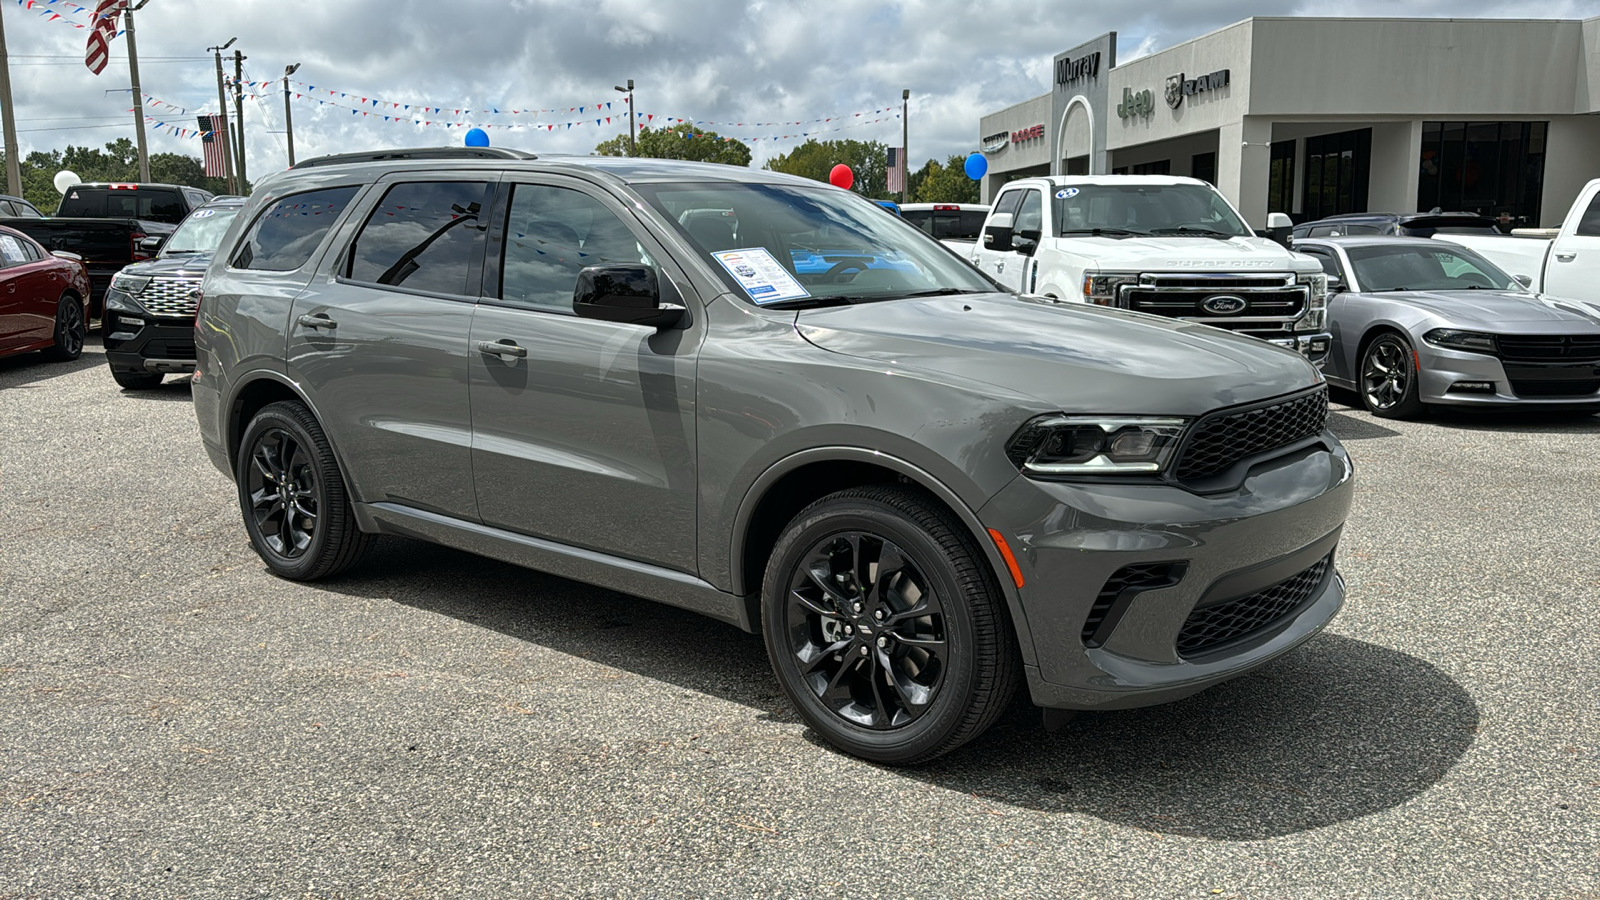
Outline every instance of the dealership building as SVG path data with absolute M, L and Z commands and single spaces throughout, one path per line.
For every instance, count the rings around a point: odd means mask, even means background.
M 1252 18 L 1119 66 L 1116 33 L 1105 34 L 1055 56 L 1049 93 L 982 117 L 979 143 L 990 164 L 982 186 L 985 203 L 1010 179 L 1045 174 L 1168 174 L 1200 177 L 1216 185 L 1258 229 L 1270 212 L 1287 212 L 1298 222 L 1343 212 L 1465 210 L 1499 216 L 1517 226 L 1557 226 L 1584 182 L 1600 176 L 1600 20 Z

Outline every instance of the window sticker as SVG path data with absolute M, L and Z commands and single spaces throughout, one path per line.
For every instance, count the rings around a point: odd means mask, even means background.
M 6 262 L 14 264 L 25 262 L 28 258 L 17 241 L 9 235 L 0 235 L 0 254 Z
M 1080 192 L 1078 188 L 1072 187 L 1074 188 L 1065 188 L 1056 192 L 1055 197 L 1058 199 L 1069 199 L 1078 195 Z
M 212 217 L 216 214 L 216 210 L 200 210 L 193 213 L 193 218 L 200 219 Z
M 811 297 L 809 293 L 765 248 L 757 247 L 717 252 L 712 254 L 724 268 L 728 270 L 755 303 L 764 304 Z

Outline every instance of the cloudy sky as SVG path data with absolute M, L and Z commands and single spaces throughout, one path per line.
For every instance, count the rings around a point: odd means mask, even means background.
M 1122 62 L 1254 15 L 1582 17 L 1599 13 L 1592 0 L 1551 0 L 1538 4 L 1492 0 L 1300 0 L 1275 4 L 1245 0 L 1146 0 L 1142 3 L 837 0 L 590 0 L 585 3 L 499 0 L 151 0 L 135 20 L 144 93 L 187 110 L 151 105 L 147 114 L 193 129 L 194 113 L 216 105 L 215 71 L 206 48 L 238 36 L 248 81 L 281 78 L 286 64 L 298 63 L 294 124 L 298 157 L 360 149 L 461 143 L 463 129 L 411 125 L 412 119 L 542 127 L 490 130 L 495 144 L 582 154 L 626 128 L 624 118 L 597 127 L 589 111 L 596 102 L 613 101 L 612 116 L 624 109 L 613 86 L 635 79 L 640 113 L 733 123 L 807 120 L 898 106 L 901 88 L 910 88 L 910 156 L 915 162 L 975 150 L 979 115 L 1045 92 L 1052 54 L 1106 31 L 1117 30 Z M 111 65 L 97 78 L 82 65 L 86 33 L 66 22 L 88 23 L 90 15 L 69 10 L 88 0 L 0 0 L 11 61 L 13 92 L 23 150 L 98 145 L 132 133 L 125 43 L 116 41 Z M 286 165 L 282 93 L 245 102 L 251 178 Z M 800 142 L 770 139 L 806 128 L 714 126 L 720 133 L 752 140 L 757 163 Z M 898 143 L 898 118 L 823 135 Z M 199 153 L 199 141 L 151 132 L 151 150 Z M 371 107 L 370 100 L 446 109 L 446 113 Z M 59 10 L 64 21 L 48 21 L 39 11 Z M 502 111 L 455 116 L 455 108 Z M 350 113 L 366 97 L 368 116 Z M 383 121 L 384 114 L 405 116 L 405 124 Z

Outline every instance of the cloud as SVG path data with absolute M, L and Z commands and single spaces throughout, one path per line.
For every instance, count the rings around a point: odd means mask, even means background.
M 1002 4 L 947 0 L 784 2 L 777 0 L 594 0 L 581 4 L 540 0 L 156 0 L 137 15 L 144 91 L 190 110 L 174 123 L 192 128 L 194 112 L 217 105 L 215 71 L 205 48 L 238 35 L 248 80 L 278 80 L 287 64 L 303 64 L 295 79 L 318 86 L 325 101 L 327 88 L 404 104 L 502 110 L 613 104 L 611 125 L 584 124 L 556 131 L 491 129 L 495 143 L 553 152 L 583 153 L 625 129 L 624 108 L 613 86 L 635 78 L 640 112 L 722 122 L 792 121 L 899 105 L 901 89 L 911 89 L 909 129 L 912 160 L 974 150 L 980 115 L 1045 92 L 1052 54 L 1103 32 L 1117 30 L 1125 61 L 1257 14 L 1283 15 L 1282 6 L 1235 0 L 1152 0 L 1134 9 L 1120 5 L 1017 0 Z M 9 0 L 0 0 L 13 60 L 13 89 L 24 151 L 99 144 L 132 134 L 129 94 L 104 92 L 128 86 L 124 41 L 115 44 L 111 66 L 98 78 L 81 65 L 85 32 L 40 18 Z M 293 107 L 297 156 L 376 148 L 460 143 L 462 131 L 383 122 L 380 109 L 365 116 L 299 99 Z M 275 88 L 247 105 L 247 144 L 252 178 L 286 165 L 283 96 Z M 1410 0 L 1404 13 L 1416 16 L 1528 16 L 1527 4 L 1490 0 Z M 1293 15 L 1392 15 L 1396 4 L 1374 0 L 1300 0 Z M 834 135 L 897 144 L 902 124 L 894 118 Z M 1531 12 L 1544 17 L 1580 18 L 1588 5 L 1577 0 L 1556 0 Z M 151 150 L 199 153 L 198 143 L 151 132 Z M 754 138 L 803 130 L 711 126 L 723 134 Z M 798 140 L 754 142 L 756 164 L 797 144 Z M 530 117 L 477 115 L 479 123 L 527 123 Z M 537 121 L 568 121 L 577 115 L 553 114 Z

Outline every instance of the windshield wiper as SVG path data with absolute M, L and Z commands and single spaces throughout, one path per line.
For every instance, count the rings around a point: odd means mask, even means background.
M 1095 228 L 1065 229 L 1060 232 L 1061 235 L 1082 234 L 1088 234 L 1096 236 L 1105 235 L 1128 236 L 1149 236 L 1147 232 L 1111 227 L 1099 227 Z
M 990 291 L 986 291 L 946 287 L 889 295 L 885 299 L 896 299 L 969 294 L 986 293 L 994 293 Z
M 1198 236 L 1211 236 L 1229 238 L 1243 236 L 1235 234 L 1223 232 L 1207 228 L 1184 225 L 1174 227 L 1152 228 L 1149 234 L 1175 234 L 1179 235 L 1190 234 Z
M 164 256 L 187 255 L 198 254 L 206 251 L 189 249 L 167 249 L 161 254 Z
M 784 310 L 792 310 L 852 305 L 859 302 L 863 302 L 866 298 L 851 296 L 828 296 L 826 297 L 816 297 L 800 298 L 764 304 L 759 304 L 762 308 Z

